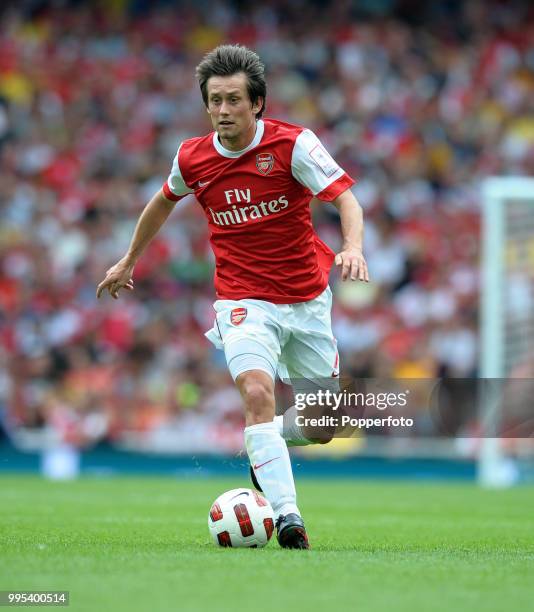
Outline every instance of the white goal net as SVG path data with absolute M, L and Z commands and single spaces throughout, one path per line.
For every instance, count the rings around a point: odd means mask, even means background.
M 481 298 L 480 359 L 480 378 L 492 380 L 491 393 L 483 393 L 480 407 L 483 426 L 483 434 L 479 464 L 479 480 L 483 485 L 496 486 L 506 485 L 511 478 L 505 455 L 511 439 L 500 438 L 505 422 L 518 424 L 527 422 L 534 406 L 534 389 L 528 381 L 534 381 L 534 177 L 491 177 L 483 183 L 482 275 Z M 525 444 L 517 443 L 518 448 L 530 448 L 530 439 Z

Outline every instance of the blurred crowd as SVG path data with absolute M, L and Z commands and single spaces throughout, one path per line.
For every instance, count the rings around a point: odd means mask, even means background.
M 255 49 L 266 63 L 268 86 L 266 115 L 312 128 L 344 169 L 358 181 L 353 190 L 365 210 L 365 247 L 372 284 L 340 283 L 338 269 L 332 272 L 334 331 L 338 339 L 344 375 L 359 377 L 464 377 L 476 375 L 479 277 L 480 181 L 489 174 L 534 174 L 534 12 L 527 2 L 398 2 L 304 1 L 143 3 L 117 0 L 98 4 L 29 2 L 2 8 L 0 33 L 0 404 L 6 429 L 51 427 L 67 441 L 84 447 L 98 439 L 123 440 L 136 433 L 163 446 L 230 448 L 240 445 L 242 418 L 239 398 L 226 371 L 224 357 L 202 335 L 213 322 L 213 262 L 203 213 L 192 197 L 180 202 L 135 269 L 135 292 L 96 301 L 95 288 L 109 267 L 124 254 L 142 207 L 166 179 L 179 141 L 211 130 L 193 71 L 205 52 L 222 42 L 239 42 Z M 340 245 L 339 219 L 331 204 L 313 203 L 317 232 L 335 251 Z

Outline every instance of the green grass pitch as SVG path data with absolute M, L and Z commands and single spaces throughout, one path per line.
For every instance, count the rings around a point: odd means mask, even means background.
M 82 479 L 71 483 L 48 483 L 36 477 L 4 476 L 0 478 L 0 590 L 70 590 L 70 610 L 157 611 L 322 610 L 331 605 L 342 610 L 397 611 L 532 610 L 534 589 L 534 488 L 526 487 L 503 491 L 483 491 L 470 484 L 457 484 L 303 480 L 298 483 L 299 503 L 311 537 L 312 551 L 281 550 L 274 538 L 265 549 L 219 549 L 212 544 L 207 529 L 207 512 L 214 498 L 227 489 L 248 485 L 246 481 L 137 478 Z

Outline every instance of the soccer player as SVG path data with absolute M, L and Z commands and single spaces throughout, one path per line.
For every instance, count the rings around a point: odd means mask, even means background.
M 362 252 L 363 213 L 350 188 L 355 181 L 340 168 L 311 130 L 273 119 L 262 119 L 266 100 L 265 70 L 257 54 L 241 45 L 222 45 L 207 54 L 196 70 L 202 97 L 215 131 L 205 136 L 189 139 L 180 144 L 167 181 L 148 203 L 140 216 L 126 255 L 108 271 L 97 289 L 97 298 L 106 289 L 117 300 L 120 288 L 132 290 L 134 265 L 180 199 L 193 192 L 206 214 L 215 261 L 216 317 L 214 327 L 205 335 L 219 348 L 224 349 L 227 365 L 245 403 L 245 443 L 254 476 L 274 509 L 279 545 L 288 548 L 309 548 L 307 535 L 296 501 L 296 493 L 287 444 L 312 443 L 296 425 L 283 427 L 283 416 L 275 416 L 275 377 L 282 372 L 293 381 L 337 378 L 339 374 L 339 357 L 330 325 L 331 293 L 327 279 L 333 260 L 341 269 L 342 280 L 368 281 L 367 265 Z M 310 202 L 313 197 L 333 203 L 340 213 L 343 248 L 336 256 L 315 234 L 311 221 Z

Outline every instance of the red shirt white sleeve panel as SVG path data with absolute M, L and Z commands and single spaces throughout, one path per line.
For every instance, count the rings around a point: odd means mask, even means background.
M 291 165 L 293 175 L 296 180 L 311 191 L 313 195 L 324 201 L 332 201 L 347 189 L 353 185 L 355 181 L 341 168 L 326 150 L 318 138 L 311 130 L 305 129 L 297 136 L 293 150 Z
M 173 162 L 173 164 L 168 178 L 162 189 L 165 196 L 168 200 L 177 201 L 186 195 L 195 192 L 184 181 L 180 168 L 179 159 L 180 149 L 182 145 L 181 143 Z

